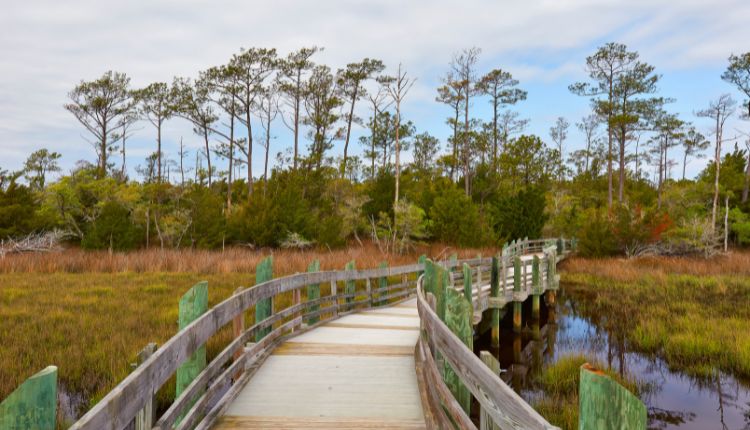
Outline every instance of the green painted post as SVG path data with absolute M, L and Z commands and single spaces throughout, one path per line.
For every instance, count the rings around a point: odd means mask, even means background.
M 432 293 L 435 297 L 436 303 L 436 313 L 441 320 L 441 321 L 445 321 L 446 306 L 446 292 L 448 289 L 449 272 L 441 267 L 439 264 L 435 263 L 428 259 L 426 265 L 425 280 L 430 282 L 428 284 L 428 291 Z
M 379 298 L 387 295 L 387 291 L 385 290 L 388 286 L 388 280 L 387 276 L 383 276 L 378 279 L 378 287 L 379 291 L 378 293 L 379 299 L 376 303 L 376 306 L 379 306 L 385 304 L 385 301 Z M 380 263 L 379 268 L 388 268 L 388 262 L 385 261 Z
M 490 287 L 490 296 L 494 298 L 499 297 L 499 268 L 497 255 L 492 257 Z M 491 338 L 492 346 L 495 347 L 499 346 L 499 337 L 500 315 L 500 309 L 494 307 L 491 312 Z
M 273 278 L 273 257 L 269 256 L 262 260 L 256 267 L 256 276 L 255 281 L 256 285 L 269 281 Z M 263 321 L 271 316 L 273 311 L 273 305 L 272 298 L 263 299 L 257 302 L 255 308 L 255 322 L 256 324 Z M 270 326 L 256 332 L 255 341 L 258 342 L 271 332 L 272 328 Z
M 579 399 L 579 430 L 588 430 L 616 428 L 626 430 L 645 430 L 647 422 L 647 412 L 643 403 L 634 395 L 604 373 L 587 364 L 581 365 L 580 374 Z
M 449 288 L 446 295 L 447 303 L 445 317 L 446 326 L 466 345 L 469 350 L 473 350 L 473 329 L 472 324 L 473 308 L 470 302 L 465 299 L 462 295 L 453 289 Z M 467 414 L 470 414 L 471 402 L 471 393 L 460 380 L 458 376 L 447 362 L 444 363 L 444 380 L 455 398 Z
M 426 263 L 427 257 L 425 254 L 423 254 L 419 256 L 418 260 L 418 264 L 422 264 L 423 265 Z M 424 274 L 424 270 L 418 272 L 418 277 Z
M 355 280 L 349 280 L 345 281 L 345 285 L 344 294 L 351 294 L 355 293 Z M 351 309 L 351 305 L 354 300 L 354 297 L 345 297 L 346 309 L 347 311 Z M 346 264 L 345 269 L 347 271 L 352 271 L 356 270 L 355 267 L 355 261 L 353 260 Z
M 513 305 L 514 309 L 513 318 L 513 330 L 516 332 L 520 332 L 522 327 L 522 302 L 516 301 L 514 299 Z M 517 293 L 521 291 L 521 260 L 519 256 L 514 257 L 514 269 L 513 273 L 514 279 L 514 293 Z
M 179 330 L 182 330 L 206 312 L 208 308 L 208 284 L 205 280 L 193 286 L 190 290 L 182 296 L 179 302 L 178 320 Z M 206 366 L 206 349 L 205 345 L 200 345 L 198 349 L 194 352 L 188 360 L 181 364 L 176 373 L 176 398 L 180 396 L 182 393 L 203 370 Z
M 56 429 L 57 381 L 57 367 L 53 366 L 48 367 L 30 377 L 25 381 L 5 399 L 0 404 L 0 430 L 24 430 L 29 429 L 52 430 Z
M 471 268 L 468 264 L 464 263 L 463 266 L 463 273 L 464 291 L 464 295 L 467 300 L 471 303 L 473 302 L 472 297 L 472 277 Z
M 557 247 L 557 254 L 562 255 L 563 251 L 563 246 L 564 246 L 562 238 L 558 238 L 556 243 Z
M 538 320 L 540 316 L 540 295 L 541 291 L 540 272 L 540 260 L 538 256 L 534 255 L 532 262 L 532 320 Z
M 318 300 L 320 297 L 320 284 L 319 283 L 315 284 L 311 284 L 307 286 L 307 300 L 309 301 Z M 320 264 L 319 260 L 314 260 L 309 264 L 307 271 L 310 272 L 320 272 Z M 320 303 L 308 306 L 308 312 L 317 312 L 320 308 Z M 319 320 L 319 316 L 310 317 L 307 321 L 308 325 L 316 324 Z

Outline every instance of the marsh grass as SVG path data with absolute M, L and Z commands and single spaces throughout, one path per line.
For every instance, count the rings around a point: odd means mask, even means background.
M 573 430 L 578 429 L 580 369 L 581 365 L 588 362 L 604 372 L 637 396 L 640 394 L 641 388 L 634 378 L 628 377 L 622 377 L 613 370 L 604 368 L 601 364 L 581 354 L 563 356 L 554 363 L 543 370 L 540 380 L 544 395 L 533 402 L 534 408 L 551 423 L 565 430 Z
M 130 252 L 85 251 L 75 248 L 60 252 L 16 254 L 8 255 L 0 259 L 0 273 L 104 273 L 127 272 L 143 273 L 152 272 L 181 272 L 201 274 L 222 273 L 253 273 L 256 266 L 265 256 L 272 255 L 283 267 L 284 273 L 304 272 L 312 259 L 320 259 L 322 270 L 340 269 L 353 258 L 361 268 L 373 268 L 383 261 L 388 261 L 392 265 L 413 264 L 421 253 L 435 259 L 447 259 L 448 255 L 455 253 L 461 258 L 473 258 L 479 254 L 490 256 L 497 249 L 457 249 L 441 244 L 432 244 L 420 247 L 408 254 L 398 255 L 381 253 L 376 245 L 366 241 L 363 245 L 331 250 L 326 248 L 302 250 L 278 249 L 254 249 L 235 247 L 217 251 L 186 249 L 164 249 L 153 248 Z
M 744 379 L 750 378 L 750 261 L 750 253 L 733 253 L 728 255 L 709 260 L 694 258 L 656 258 L 629 260 L 592 260 L 574 259 L 565 263 L 562 277 L 566 293 L 576 297 L 577 308 L 583 315 L 618 335 L 622 335 L 634 350 L 662 358 L 672 370 L 681 371 L 700 378 L 710 378 L 717 369 L 727 372 Z
M 326 250 L 309 251 L 228 249 L 224 252 L 147 250 L 127 254 L 73 250 L 51 254 L 12 255 L 0 260 L 0 399 L 4 398 L 29 376 L 50 364 L 58 366 L 60 389 L 78 401 L 66 415 L 75 418 L 85 412 L 129 373 L 139 351 L 150 342 L 162 344 L 177 332 L 178 300 L 194 283 L 204 280 L 209 282 L 209 307 L 229 297 L 239 286 L 253 286 L 255 267 L 266 255 L 274 254 L 274 277 L 305 271 L 313 259 L 321 259 L 321 270 L 341 269 L 354 258 L 357 268 L 373 268 L 385 260 L 392 266 L 415 263 L 422 252 L 434 258 L 446 258 L 447 254 L 457 252 L 460 258 L 474 257 L 483 250 L 456 250 L 438 245 L 407 255 L 385 256 L 371 243 L 361 247 L 330 251 Z M 231 323 L 210 339 L 206 346 L 209 362 L 231 339 Z M 158 409 L 163 410 L 174 397 L 174 377 L 157 393 Z M 291 304 L 292 293 L 277 297 L 273 307 L 281 309 Z M 254 308 L 246 313 L 246 327 L 254 322 Z M 329 285 L 321 285 L 321 295 L 331 294 Z M 357 283 L 357 290 L 364 290 L 364 282 Z M 484 255 L 490 255 L 491 250 L 484 250 Z

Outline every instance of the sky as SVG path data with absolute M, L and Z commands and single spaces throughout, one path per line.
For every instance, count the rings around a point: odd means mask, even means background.
M 223 64 L 243 47 L 275 47 L 282 55 L 307 45 L 326 48 L 313 59 L 335 70 L 365 57 L 382 59 L 391 74 L 400 62 L 417 81 L 403 104 L 402 115 L 415 123 L 418 132 L 427 131 L 445 143 L 450 131 L 444 123 L 450 108 L 433 100 L 454 53 L 471 46 L 482 49 L 477 70 L 481 74 L 497 67 L 512 73 L 529 97 L 514 108 L 531 122 L 526 132 L 537 134 L 549 143 L 549 127 L 561 115 L 573 125 L 589 112 L 589 100 L 569 93 L 568 84 L 586 79 L 585 58 L 610 40 L 626 44 L 661 74 L 660 94 L 677 100 L 667 107 L 709 137 L 711 122 L 693 114 L 725 92 L 744 100 L 734 87 L 720 79 L 730 54 L 750 51 L 750 3 L 746 0 L 565 0 L 487 1 L 475 0 L 385 1 L 331 0 L 309 1 L 259 1 L 134 0 L 115 2 L 74 0 L 64 1 L 29 1 L 5 3 L 0 20 L 0 169 L 19 170 L 28 154 L 43 147 L 62 153 L 61 165 L 66 172 L 79 160 L 96 160 L 83 127 L 63 108 L 69 91 L 82 80 L 94 80 L 109 70 L 127 73 L 134 88 L 158 81 L 170 82 L 174 76 L 194 77 L 208 67 Z M 192 151 L 203 144 L 184 120 L 172 119 L 163 130 L 164 152 L 175 159 L 180 138 Z M 129 141 L 127 164 L 131 173 L 155 148 L 155 129 L 143 121 Z M 292 144 L 291 135 L 279 120 L 273 126 L 272 157 Z M 473 102 L 472 115 L 489 121 L 491 111 L 485 99 Z M 750 122 L 732 119 L 725 134 L 731 136 L 750 131 Z M 572 126 L 565 152 L 582 147 L 582 137 Z M 706 160 L 698 160 L 688 165 L 689 177 L 700 171 Z M 360 117 L 369 117 L 365 102 L 356 108 Z M 254 172 L 262 171 L 262 156 L 254 161 Z M 352 141 L 367 131 L 355 126 Z M 333 150 L 341 152 L 342 142 Z

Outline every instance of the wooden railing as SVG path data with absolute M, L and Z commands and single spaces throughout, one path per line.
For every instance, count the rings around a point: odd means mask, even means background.
M 275 347 L 290 338 L 336 318 L 378 304 L 384 304 L 402 300 L 414 293 L 417 273 L 423 269 L 423 263 L 398 267 L 343 271 L 328 271 L 297 274 L 271 280 L 237 292 L 202 315 L 166 342 L 71 427 L 71 429 L 121 429 L 129 425 L 162 386 L 193 353 L 224 327 L 231 325 L 248 310 L 263 300 L 279 298 L 284 295 L 293 297 L 291 305 L 277 310 L 269 317 L 244 330 L 212 360 L 154 424 L 153 429 L 167 429 L 208 428 L 220 413 L 226 399 L 231 398 Z M 309 301 L 301 301 L 301 290 L 309 285 L 330 284 L 330 295 Z M 401 276 L 400 282 L 383 287 L 373 288 L 375 279 Z M 338 283 L 354 282 L 359 284 L 354 292 L 341 291 Z M 245 347 L 257 333 L 270 327 L 271 331 L 258 342 Z M 315 324 L 305 324 L 312 319 L 318 319 Z
M 129 375 L 71 427 L 75 430 L 90 429 L 106 429 L 119 430 L 135 424 L 138 429 L 207 429 L 272 351 L 286 340 L 344 315 L 364 309 L 405 300 L 416 292 L 424 336 L 417 346 L 418 367 L 424 370 L 424 380 L 431 397 L 438 396 L 439 411 L 448 410 L 453 421 L 463 428 L 473 428 L 465 412 L 461 414 L 437 370 L 437 362 L 450 364 L 492 420 L 503 428 L 549 428 L 545 421 L 480 361 L 447 327 L 437 316 L 422 288 L 417 288 L 417 280 L 427 265 L 420 258 L 421 263 L 397 267 L 357 270 L 309 272 L 268 280 L 250 288 L 238 290 L 230 297 L 199 316 L 157 349 L 150 345 L 133 372 Z M 501 261 L 500 288 L 494 296 L 486 293 L 493 268 L 493 258 L 453 259 L 440 263 L 441 267 L 454 272 L 453 286 L 457 282 L 464 283 L 464 264 L 479 275 L 470 283 L 474 312 L 497 308 L 505 303 L 522 301 L 530 294 L 539 293 L 532 281 L 544 278 L 545 289 L 554 286 L 554 264 L 571 248 L 567 240 L 516 241 L 503 248 L 503 254 L 494 261 Z M 154 395 L 195 352 L 226 327 L 233 327 L 234 339 L 200 371 L 161 416 L 155 417 Z M 541 277 L 524 272 L 522 289 L 510 269 L 520 256 L 528 254 L 544 255 L 543 261 L 551 263 L 541 271 Z M 249 327 L 243 327 L 246 311 L 270 299 L 276 307 Z M 303 288 L 330 285 L 317 291 L 319 296 L 303 294 Z M 534 260 L 524 261 L 522 271 L 526 272 Z M 503 426 L 506 421 L 514 426 Z
M 417 346 L 417 367 L 427 387 L 431 425 L 436 428 L 477 429 L 470 417 L 471 402 L 459 392 L 464 389 L 479 403 L 482 429 L 556 429 L 505 383 L 498 374 L 480 359 L 455 332 L 468 332 L 462 325 L 450 327 L 446 320 L 463 320 L 463 325 L 468 324 L 468 316 L 458 315 L 451 318 L 445 304 L 439 305 L 438 300 L 450 302 L 450 296 L 455 294 L 437 290 L 441 288 L 441 279 L 431 279 L 429 289 L 425 284 L 425 274 L 418 279 L 417 295 L 422 334 Z M 432 278 L 451 277 L 446 286 L 461 295 L 457 300 L 471 300 L 475 315 L 489 308 L 501 307 L 511 302 L 521 303 L 530 295 L 539 296 L 549 289 L 557 289 L 556 263 L 570 251 L 571 243 L 550 241 L 521 241 L 505 248 L 498 261 L 491 258 L 470 260 L 465 263 L 475 267 L 466 267 L 461 275 L 454 275 L 456 263 L 436 263 L 437 269 L 447 271 L 442 275 L 433 273 Z M 446 365 L 450 368 L 461 383 L 446 384 Z M 493 270 L 497 273 L 499 280 L 491 279 Z M 494 296 L 490 284 L 496 282 Z M 467 279 L 476 273 L 475 281 Z M 519 268 L 523 276 L 516 276 Z

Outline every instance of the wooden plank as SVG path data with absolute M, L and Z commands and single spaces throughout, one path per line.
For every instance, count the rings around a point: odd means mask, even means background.
M 643 402 L 622 386 L 604 373 L 585 363 L 580 369 L 579 404 L 579 430 L 591 430 L 609 428 L 616 428 L 626 430 L 645 430 L 647 423 L 647 412 Z
M 57 367 L 53 366 L 48 367 L 30 377 L 25 381 L 5 399 L 0 404 L 0 429 L 7 430 L 22 430 L 31 429 L 54 430 L 56 426 L 57 384 Z
M 332 322 L 325 325 L 328 327 L 345 328 L 359 329 L 360 328 L 387 329 L 394 330 L 419 330 L 419 327 L 410 326 L 388 325 L 381 325 L 375 326 L 368 324 L 346 323 Z
M 205 313 L 208 309 L 208 283 L 204 281 L 193 286 L 179 301 L 179 327 L 180 331 L 184 329 Z M 207 366 L 205 345 L 201 344 L 188 360 L 183 363 L 177 370 L 176 381 L 176 392 L 175 397 L 179 397 L 183 392 L 203 370 Z M 154 391 L 145 393 L 147 402 L 153 397 Z
M 273 278 L 273 257 L 269 256 L 262 260 L 257 266 L 255 279 L 256 285 L 261 284 Z M 270 297 L 259 300 L 255 309 L 255 321 L 258 322 L 262 321 L 270 317 L 273 312 L 273 297 Z M 271 331 L 271 327 L 267 327 L 257 332 L 255 341 L 259 342 Z
M 370 429 L 397 430 L 419 430 L 427 428 L 423 420 L 404 420 L 373 418 L 341 417 L 291 417 L 257 416 L 251 417 L 225 416 L 219 419 L 214 429 L 219 430 L 266 429 L 290 430 L 295 429 L 330 429 L 347 430 Z
M 343 355 L 360 356 L 408 356 L 413 355 L 413 347 L 409 346 L 387 345 L 349 344 L 335 343 L 314 343 L 308 342 L 304 343 L 286 342 L 275 349 L 272 355 L 303 355 L 308 356 L 331 355 L 339 356 Z
M 307 298 L 308 302 L 316 300 L 320 298 L 320 286 L 319 282 L 314 284 L 309 284 L 307 287 Z M 320 263 L 317 259 L 309 264 L 307 271 L 310 272 L 316 272 L 320 271 Z M 313 304 L 308 307 L 308 312 L 314 312 L 319 310 L 319 304 Z M 305 322 L 308 324 L 314 324 L 319 321 L 319 317 L 311 317 Z
M 472 303 L 473 293 L 474 293 L 473 289 L 472 280 L 472 272 L 471 268 L 468 264 L 464 263 L 462 268 L 463 272 L 463 290 L 464 296 L 469 303 Z
M 226 414 L 238 416 L 333 417 L 349 417 L 423 420 L 423 415 L 414 364 L 413 345 L 409 355 L 388 356 L 338 355 L 271 355 L 229 407 Z
M 319 327 L 315 330 L 307 332 L 289 341 L 288 343 L 324 343 L 358 345 L 392 345 L 413 347 L 416 343 L 418 334 L 412 331 L 380 329 L 368 328 L 359 329 L 355 331 L 350 329 L 332 327 L 326 326 Z

